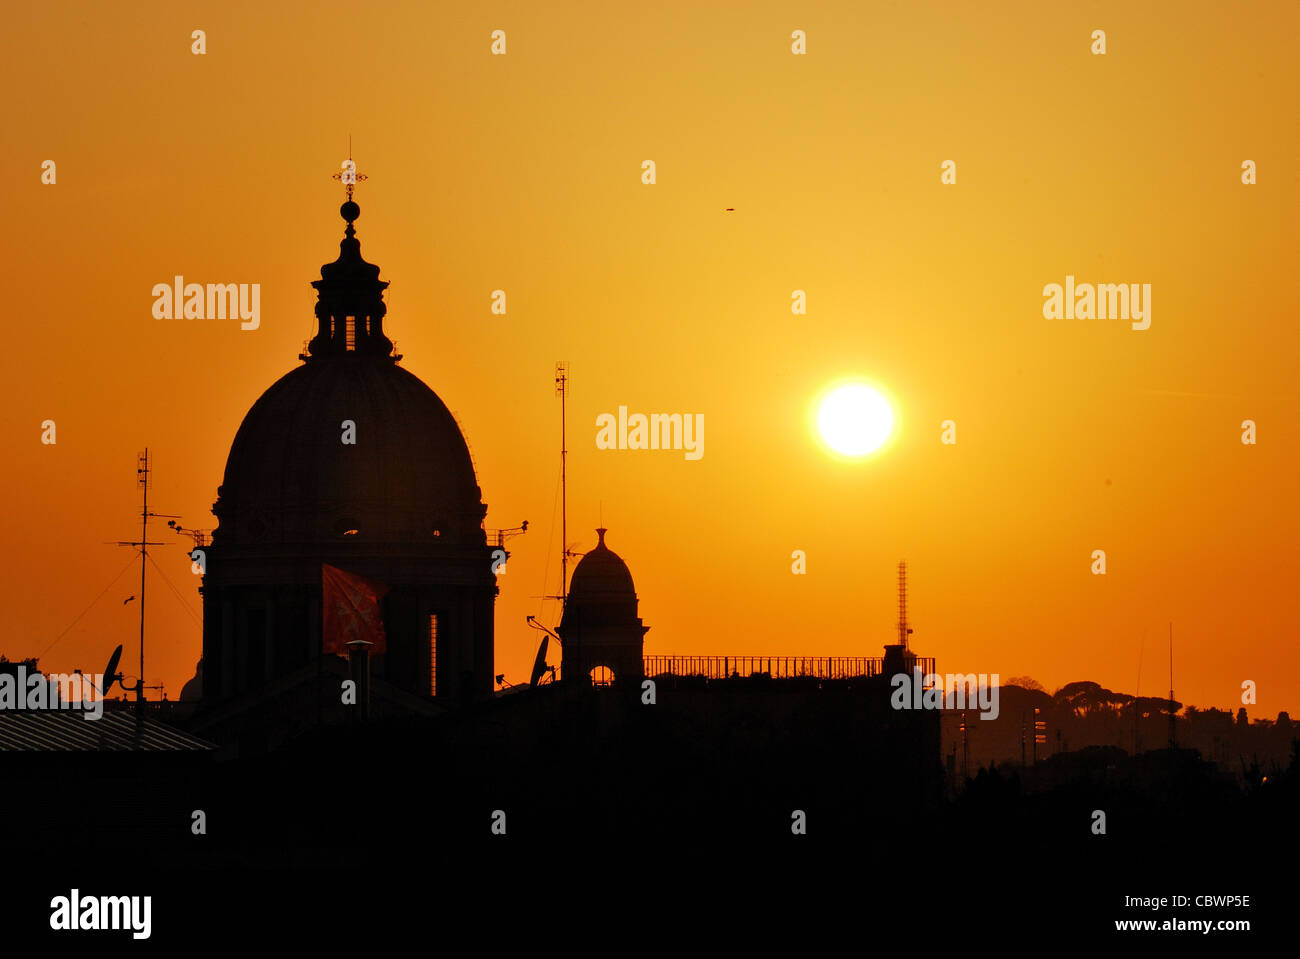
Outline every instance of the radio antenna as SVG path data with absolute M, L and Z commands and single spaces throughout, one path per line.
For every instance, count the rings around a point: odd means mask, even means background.
M 555 375 L 556 394 L 561 398 L 561 503 L 562 522 L 561 561 L 562 570 L 561 593 L 561 619 L 567 602 L 567 560 L 569 556 L 567 537 L 567 417 L 567 407 L 568 361 L 556 362 Z
M 133 689 L 123 686 L 124 691 L 135 691 L 137 711 L 143 712 L 144 708 L 145 673 L 144 656 L 145 634 L 145 600 L 146 566 L 148 559 L 148 545 L 160 546 L 167 545 L 160 541 L 148 541 L 147 536 L 148 519 L 156 517 L 177 519 L 181 518 L 172 514 L 157 514 L 149 511 L 147 494 L 152 485 L 150 462 L 148 448 L 138 455 L 137 476 L 137 487 L 142 491 L 141 530 L 141 540 L 137 542 L 120 542 L 116 545 L 139 547 L 141 559 L 139 650 L 139 676 Z
M 1171 751 L 1176 749 L 1175 701 L 1174 696 L 1174 679 L 1172 633 L 1172 622 L 1169 622 L 1169 661 L 1170 665 L 1169 716 L 1169 747 Z

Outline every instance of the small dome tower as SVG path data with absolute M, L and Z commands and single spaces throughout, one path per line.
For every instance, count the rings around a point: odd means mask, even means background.
M 638 616 L 638 603 L 632 577 L 626 563 L 605 545 L 605 528 L 598 528 L 598 545 L 583 556 L 574 570 L 561 623 L 557 631 L 562 641 L 562 675 L 565 680 L 588 677 L 601 666 L 613 673 L 614 681 L 639 679 L 644 675 L 643 638 L 648 629 Z

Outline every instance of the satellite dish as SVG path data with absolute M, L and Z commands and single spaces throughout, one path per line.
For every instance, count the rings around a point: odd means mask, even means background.
M 123 645 L 119 644 L 111 655 L 104 672 L 104 686 L 100 693 L 101 698 L 106 696 L 114 681 L 120 680 L 120 676 L 115 673 L 123 650 Z
M 539 648 L 532 670 L 530 678 L 530 687 L 536 687 L 542 676 L 547 671 L 546 656 L 549 640 L 549 636 L 544 635 Z

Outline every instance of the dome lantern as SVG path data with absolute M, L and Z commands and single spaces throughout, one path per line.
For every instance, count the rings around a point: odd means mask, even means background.
M 382 293 L 389 283 L 379 280 L 380 268 L 362 259 L 354 225 L 361 209 L 350 197 L 339 210 L 347 224 L 337 260 L 321 267 L 321 279 L 311 283 L 319 295 L 315 311 L 319 326 L 316 336 L 310 341 L 305 359 L 311 361 L 325 356 L 352 353 L 393 359 L 393 343 L 383 332 L 383 318 L 387 312 Z

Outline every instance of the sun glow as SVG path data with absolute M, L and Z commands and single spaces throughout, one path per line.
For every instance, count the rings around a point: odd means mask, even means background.
M 846 457 L 861 457 L 877 451 L 884 446 L 894 432 L 895 420 L 893 408 L 885 395 L 875 388 L 861 382 L 851 382 L 834 387 L 821 398 L 816 410 L 816 430 L 822 441 L 833 451 Z

